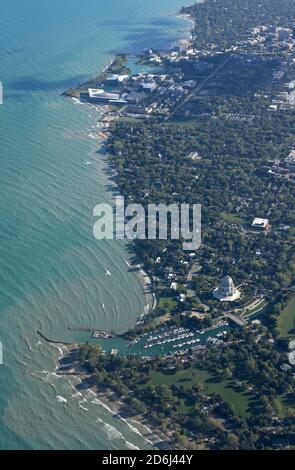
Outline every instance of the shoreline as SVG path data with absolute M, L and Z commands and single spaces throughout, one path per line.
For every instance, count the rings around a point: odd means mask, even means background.
M 147 318 L 152 311 L 156 308 L 157 302 L 151 279 L 150 277 L 144 269 L 144 267 L 139 261 L 136 265 L 132 265 L 124 258 L 125 263 L 132 272 L 133 270 L 142 287 L 145 300 L 145 306 L 143 312 L 135 324 L 134 327 L 126 331 L 125 334 L 131 331 L 133 331 L 136 326 L 143 323 Z
M 145 301 L 145 306 L 143 312 L 138 318 L 134 325 L 123 333 L 133 332 L 137 326 L 144 324 L 149 315 L 157 307 L 157 298 L 152 283 L 151 278 L 146 272 L 141 260 L 135 265 L 131 265 L 128 261 L 124 260 L 127 265 L 130 269 L 136 269 L 135 273 L 143 289 Z M 85 104 L 91 106 L 90 102 L 81 101 L 81 96 L 87 87 L 95 84 L 95 82 L 101 81 L 111 67 L 112 68 L 118 61 L 123 58 L 123 67 L 125 66 L 129 57 L 141 58 L 141 53 L 136 54 L 117 53 L 106 67 L 94 77 L 92 77 L 84 83 L 65 91 L 62 95 L 74 100 L 78 100 L 80 104 Z M 120 116 L 120 112 L 113 112 L 113 109 L 108 105 L 99 105 L 102 112 L 101 118 L 97 121 L 99 124 L 97 131 L 95 133 L 101 142 L 102 151 L 104 158 L 108 164 L 111 164 L 111 160 L 103 148 L 104 142 L 108 141 L 111 131 L 112 123 L 118 120 Z M 186 42 L 190 43 L 193 39 L 194 35 L 194 29 L 195 21 L 190 14 L 178 12 L 170 13 L 175 17 L 183 19 L 192 22 L 192 28 L 188 27 L 186 33 L 191 37 L 187 38 L 180 38 L 175 41 L 176 45 Z M 136 259 L 137 257 L 136 251 L 132 250 Z M 120 189 L 116 182 L 117 189 Z M 173 48 L 173 43 L 170 44 Z
M 172 449 L 171 444 L 173 439 L 161 430 L 155 422 L 154 424 L 149 416 L 134 413 L 131 407 L 111 389 L 103 389 L 99 390 L 97 386 L 91 383 L 91 376 L 80 364 L 77 356 L 79 351 L 79 343 L 73 343 L 66 345 L 67 352 L 65 354 L 63 343 L 53 343 L 56 347 L 61 346 L 62 356 L 59 358 L 55 373 L 61 377 L 69 377 L 70 376 L 79 377 L 86 390 L 91 390 L 95 395 L 93 402 L 101 406 L 105 409 L 113 416 L 126 423 L 130 430 L 141 437 L 155 449 Z
M 90 374 L 80 366 L 77 356 L 80 345 L 76 342 L 70 343 L 59 341 L 51 340 L 38 330 L 39 336 L 45 341 L 60 349 L 62 352 L 55 371 L 58 376 L 72 376 L 79 377 L 84 384 L 87 390 L 92 390 L 96 397 L 96 403 L 100 405 L 104 408 L 112 415 L 125 422 L 129 428 L 136 434 L 140 435 L 152 448 L 158 450 L 163 449 L 172 450 L 173 438 L 162 431 L 156 423 L 152 421 L 151 417 L 144 415 L 134 414 L 133 409 L 111 390 L 98 390 L 98 387 L 91 384 Z M 124 260 L 129 269 L 134 271 L 140 283 L 144 293 L 145 305 L 143 313 L 139 316 L 133 327 L 128 329 L 124 334 L 134 331 L 138 325 L 144 324 L 150 313 L 156 308 L 157 300 L 150 276 L 146 272 L 140 259 L 137 262 L 137 254 L 132 250 L 136 260 L 134 265 L 128 262 L 130 261 Z M 108 140 L 111 132 L 112 122 L 118 120 L 120 113 L 114 113 L 110 106 L 101 106 L 101 118 L 97 121 L 99 124 L 98 129 L 93 134 L 101 141 L 100 146 L 105 160 L 110 164 L 111 162 L 109 157 L 103 148 L 104 142 Z M 96 77 L 91 78 L 83 84 L 79 85 L 64 92 L 64 96 L 76 101 L 80 104 L 92 105 L 90 103 L 81 101 L 81 95 L 86 87 L 101 79 L 104 74 L 111 68 L 120 55 L 116 55 L 112 60 Z M 189 41 L 192 39 L 193 29 L 192 27 L 190 39 L 179 39 L 175 42 L 179 44 L 183 41 Z M 192 19 L 185 15 L 178 13 L 174 16 L 191 20 L 194 23 Z M 68 362 L 67 367 L 63 365 Z M 67 352 L 63 351 L 66 347 Z M 117 185 L 118 190 L 121 188 Z
M 193 26 L 193 28 L 192 29 L 188 28 L 187 32 L 191 35 L 190 39 L 191 41 L 194 37 L 194 31 L 195 23 L 194 18 L 188 13 L 184 13 L 180 12 L 175 15 L 176 17 L 184 19 L 191 22 Z

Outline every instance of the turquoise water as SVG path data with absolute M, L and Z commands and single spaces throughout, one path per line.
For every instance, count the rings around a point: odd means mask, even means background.
M 37 334 L 38 328 L 51 337 L 68 337 L 67 326 L 88 326 L 113 329 L 119 332 L 132 326 L 144 308 L 142 288 L 137 278 L 129 272 L 124 260 L 128 257 L 126 246 L 118 242 L 96 242 L 92 235 L 92 209 L 97 203 L 111 201 L 112 185 L 105 172 L 106 164 L 98 151 L 100 143 L 90 137 L 95 131 L 100 111 L 77 104 L 60 96 L 65 89 L 82 81 L 107 65 L 115 52 L 136 52 L 145 47 L 166 47 L 184 34 L 178 30 L 187 28 L 190 24 L 172 15 L 182 6 L 190 4 L 191 0 L 53 0 L 47 2 L 37 0 L 1 0 L 0 31 L 1 56 L 0 77 L 4 87 L 4 104 L 0 108 L 0 204 L 1 214 L 0 239 L 0 337 L 4 350 L 4 365 L 0 367 L 0 449 L 7 449 L 104 449 L 145 448 L 151 446 L 125 423 L 112 415 L 98 403 L 90 392 L 76 393 L 73 382 L 58 377 L 53 373 L 60 351 L 41 341 Z M 112 272 L 112 277 L 105 277 L 105 268 Z

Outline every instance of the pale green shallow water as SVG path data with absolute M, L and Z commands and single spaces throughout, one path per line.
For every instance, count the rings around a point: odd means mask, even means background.
M 80 82 L 108 64 L 115 52 L 124 51 L 135 52 L 145 47 L 166 46 L 184 34 L 178 31 L 190 24 L 171 15 L 192 0 L 40 0 L 1 0 L 0 31 L 0 80 L 4 83 L 5 103 L 0 108 L 0 204 L 1 214 L 0 239 L 0 339 L 4 347 L 4 365 L 0 369 L 0 448 L 69 449 L 109 449 L 150 446 L 137 434 L 94 401 L 89 391 L 78 397 L 69 381 L 52 375 L 59 353 L 55 348 L 39 341 L 36 331 L 39 327 L 50 336 L 64 336 L 69 325 L 89 325 L 121 331 L 131 326 L 142 312 L 144 304 L 141 287 L 136 277 L 128 271 L 124 259 L 128 256 L 124 244 L 116 242 L 96 242 L 92 235 L 92 212 L 95 204 L 111 200 L 110 182 L 104 172 L 105 163 L 96 152 L 99 143 L 89 138 L 98 114 L 59 96 L 63 90 Z M 105 277 L 105 268 L 112 272 L 111 278 Z

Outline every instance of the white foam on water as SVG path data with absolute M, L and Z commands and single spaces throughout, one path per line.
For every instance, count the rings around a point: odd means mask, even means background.
M 58 402 L 61 403 L 67 403 L 67 399 L 65 399 L 65 398 L 61 396 L 58 396 L 56 397 Z
M 26 367 L 28 367 L 28 364 L 26 362 L 19 360 L 17 362 L 22 365 Z
M 81 409 L 87 412 L 88 412 L 88 407 L 87 409 L 84 405 L 83 407 L 83 403 L 87 402 L 86 398 L 81 398 L 83 399 L 79 401 L 78 404 Z
M 143 438 L 149 442 L 151 441 L 149 441 L 145 438 L 144 437 L 137 428 L 133 426 L 125 419 L 121 417 L 122 420 L 127 424 L 130 429 L 131 430 L 136 434 Z
M 96 394 L 93 390 L 89 389 L 85 392 L 85 395 L 88 399 L 92 399 L 94 396 L 94 400 L 95 399 L 97 395 Z
M 83 410 L 87 412 L 88 412 L 88 408 L 85 407 L 80 404 L 79 403 L 79 407 Z
M 28 339 L 28 338 L 25 337 L 24 340 L 25 338 L 25 342 L 30 352 L 33 352 L 33 350 Z
M 122 420 L 128 427 L 131 431 L 139 436 L 148 443 L 152 445 L 153 445 L 152 441 L 151 441 L 144 436 L 140 431 L 127 420 L 124 418 L 117 412 L 113 410 L 103 402 L 97 398 L 95 398 L 95 399 L 91 401 L 91 403 L 100 405 L 102 407 L 114 416 L 116 416 Z M 147 429 L 149 433 L 153 435 L 151 431 L 147 426 L 143 425 L 141 426 L 143 426 Z M 141 424 L 141 423 L 137 423 L 139 424 Z
M 116 412 L 109 407 L 104 403 L 97 398 L 95 398 L 95 399 L 91 401 L 91 403 L 100 405 L 103 408 L 109 412 L 109 413 L 113 415 L 117 415 L 117 412 Z
M 148 433 L 156 438 L 158 442 L 162 442 L 162 439 L 159 438 L 159 436 L 155 435 L 148 426 L 144 424 L 132 419 L 131 421 L 141 426 L 146 429 Z M 152 442 L 146 438 L 145 439 L 146 441 L 152 444 Z M 141 433 L 140 433 L 137 428 L 138 433 L 143 437 Z M 129 426 L 133 428 L 133 427 L 129 422 Z
M 53 347 L 57 349 L 59 353 L 58 361 L 59 359 L 59 361 L 63 358 L 64 354 L 64 353 L 63 349 L 59 346 L 57 345 L 53 345 Z
M 120 431 L 111 425 L 106 423 L 104 423 L 104 428 L 107 434 L 109 440 L 113 440 L 120 439 L 124 441 L 125 443 L 125 440 L 123 436 Z
M 108 423 L 104 423 L 100 418 L 97 418 L 96 422 L 100 424 L 103 424 L 103 426 L 107 434 L 109 440 L 113 441 L 114 440 L 122 440 L 128 449 L 133 450 L 138 450 L 140 449 L 133 444 L 125 439 L 121 432 L 116 428 Z
M 78 104 L 82 105 L 83 104 L 78 98 L 74 97 L 72 97 L 72 100 L 73 104 L 78 105 Z
M 138 447 L 128 441 L 125 440 L 126 447 L 131 450 L 140 450 Z
M 62 377 L 54 372 L 44 371 L 43 373 L 47 376 L 48 382 L 50 378 L 54 379 L 56 378 L 58 379 L 62 378 Z

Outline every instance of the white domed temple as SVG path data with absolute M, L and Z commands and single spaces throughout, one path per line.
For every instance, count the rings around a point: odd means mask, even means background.
M 214 297 L 219 300 L 223 302 L 227 301 L 230 302 L 234 301 L 240 298 L 241 294 L 239 290 L 235 287 L 233 280 L 229 275 L 226 276 L 222 278 L 220 287 L 214 289 L 213 294 Z

